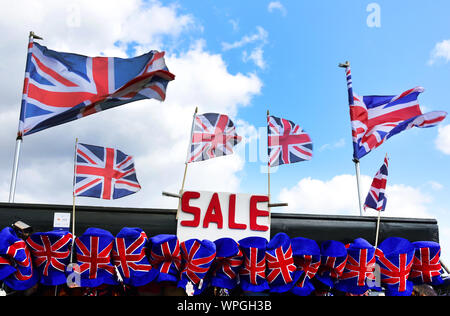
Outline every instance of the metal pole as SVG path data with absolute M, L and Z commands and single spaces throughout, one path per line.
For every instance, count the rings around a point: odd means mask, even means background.
M 19 128 L 18 134 L 16 140 L 15 152 L 12 173 L 11 178 L 9 198 L 9 203 L 14 203 L 16 186 L 17 181 L 18 167 L 19 162 L 22 139 L 22 132 L 20 126 L 20 118 L 19 120 Z M 23 88 L 22 102 L 26 103 L 27 99 L 28 87 L 28 78 L 29 74 L 28 71 L 30 59 L 31 51 L 33 44 L 34 39 L 43 39 L 32 32 L 29 33 L 29 39 L 28 43 L 26 63 L 25 70 Z M 21 111 L 23 110 L 21 107 Z
M 360 173 L 359 160 L 355 159 L 352 161 L 355 163 L 355 167 L 357 184 L 357 189 L 359 206 L 360 216 L 363 216 L 363 205 L 361 193 L 360 180 Z

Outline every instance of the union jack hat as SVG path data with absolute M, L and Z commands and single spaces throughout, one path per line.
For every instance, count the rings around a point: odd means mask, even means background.
M 132 228 L 124 227 L 117 235 L 115 239 L 112 254 L 113 263 L 117 268 L 125 284 L 136 287 L 146 285 L 155 279 L 158 273 L 158 270 L 153 268 L 146 255 L 148 244 L 148 239 L 146 234 L 141 228 Z
M 27 243 L 31 252 L 34 265 L 35 266 L 39 276 L 39 281 L 42 285 L 53 286 L 65 284 L 67 277 L 65 272 L 68 264 L 69 264 L 72 244 L 72 234 L 63 230 L 56 230 L 48 232 L 40 232 L 32 234 L 27 240 Z
M 34 270 L 30 251 L 25 241 L 19 238 L 14 230 L 10 227 L 5 227 L 0 233 L 0 256 L 13 264 L 15 270 L 10 275 L 11 269 L 5 267 L 1 270 L 4 274 L 3 282 L 10 288 L 17 291 L 21 291 L 26 290 L 34 286 L 38 281 L 37 275 Z
M 358 238 L 348 245 L 347 250 L 348 255 L 346 264 L 343 272 L 335 286 L 335 288 L 339 291 L 355 295 L 360 295 L 366 293 L 369 289 L 370 282 L 374 281 L 375 277 L 374 273 L 376 261 L 375 253 L 375 249 L 369 242 L 362 238 Z
M 150 262 L 155 270 L 158 271 L 156 282 L 176 282 L 179 280 L 179 276 L 182 266 L 182 261 L 179 241 L 176 235 L 168 234 L 161 234 L 150 238 L 149 240 L 150 246 Z
M 297 268 L 294 263 L 293 252 L 293 248 L 291 245 L 291 240 L 286 233 L 278 233 L 271 239 L 267 245 L 266 252 L 266 262 L 267 266 L 266 275 L 266 280 L 269 282 L 270 292 L 279 293 L 283 293 L 291 289 L 296 280 L 294 279 Z
M 211 285 L 217 287 L 229 289 L 233 289 L 236 287 L 238 280 L 237 276 L 244 260 L 243 252 L 241 250 L 238 243 L 233 238 L 221 238 L 213 242 L 216 246 L 216 257 L 210 270 L 210 275 Z
M 115 269 L 111 261 L 111 254 L 115 238 L 111 233 L 105 230 L 97 228 L 88 228 L 83 235 L 75 239 L 75 248 L 78 267 L 75 271 L 79 271 L 80 275 L 80 287 L 96 287 L 105 284 L 113 285 L 117 284 Z
M 186 285 L 190 282 L 192 283 L 194 290 L 193 295 L 201 294 L 207 286 L 204 282 L 205 277 L 211 266 L 216 256 L 216 245 L 212 242 L 208 240 L 190 239 L 180 243 L 181 252 L 183 261 L 183 269 L 180 276 L 180 280 L 178 283 L 178 287 L 186 289 Z
M 415 284 L 419 285 L 420 284 L 440 285 L 444 282 L 441 276 L 441 268 L 440 258 L 441 248 L 439 243 L 430 241 L 419 241 L 412 243 L 415 248 L 415 254 L 412 268 L 410 276 L 410 280 Z
M 414 255 L 414 247 L 412 243 L 404 238 L 396 237 L 389 237 L 382 242 L 376 250 L 377 263 L 379 264 L 380 270 L 381 282 L 386 291 L 385 292 L 386 296 L 411 296 L 413 289 L 413 283 L 408 280 L 413 263 Z
M 319 268 L 321 262 L 320 249 L 316 241 L 311 239 L 300 237 L 296 237 L 291 240 L 293 252 L 294 262 L 296 269 L 296 281 L 291 290 L 292 293 L 299 296 L 308 296 L 315 288 L 311 282 L 311 280 L 316 274 Z
M 329 240 L 322 243 L 320 248 L 321 256 L 321 264 L 315 278 L 317 280 L 332 289 L 337 280 L 342 274 L 347 261 L 347 249 L 343 242 L 333 240 Z
M 261 292 L 270 289 L 266 277 L 266 252 L 267 240 L 262 237 L 248 237 L 238 241 L 241 249 L 244 255 L 244 263 L 239 273 L 241 290 L 249 292 Z

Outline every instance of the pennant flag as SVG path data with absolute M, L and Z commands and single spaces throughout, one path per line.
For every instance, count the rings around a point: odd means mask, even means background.
M 89 57 L 76 54 L 53 51 L 36 43 L 31 39 L 29 44 L 23 96 L 20 116 L 19 135 L 27 135 L 108 109 L 127 103 L 148 98 L 163 101 L 165 97 L 165 92 L 169 81 L 174 80 L 175 76 L 169 72 L 164 60 L 164 52 L 153 51 L 137 57 L 125 59 L 112 57 Z
M 354 159 L 360 159 L 371 151 L 379 146 L 391 137 L 399 133 L 414 127 L 426 128 L 435 126 L 445 119 L 447 113 L 442 111 L 434 111 L 423 114 L 421 110 L 417 99 L 420 93 L 424 92 L 424 88 L 418 87 L 408 90 L 396 96 L 366 96 L 360 97 L 353 93 L 352 84 L 351 71 L 350 67 L 346 67 L 346 71 L 350 108 L 354 154 Z
M 370 190 L 366 198 L 364 205 L 364 211 L 366 208 L 370 208 L 374 209 L 378 211 L 384 211 L 386 206 L 387 200 L 385 193 L 386 186 L 387 182 L 388 170 L 388 157 L 386 156 L 383 164 L 379 170 L 376 174 L 371 185 Z
M 195 116 L 192 134 L 191 144 L 187 159 L 188 163 L 196 162 L 231 154 L 233 153 L 233 147 L 241 141 L 241 137 L 237 135 L 234 124 L 230 118 L 227 115 L 215 113 L 208 113 Z
M 116 199 L 138 192 L 141 188 L 138 182 L 134 165 L 133 158 L 116 149 L 78 143 L 76 153 L 74 191 L 74 196 L 82 196 L 99 198 L 104 199 Z
M 268 163 L 270 167 L 286 164 L 294 163 L 307 160 L 311 160 L 312 156 L 312 148 L 313 150 L 312 142 L 308 134 L 302 130 L 302 128 L 291 121 L 273 116 L 268 116 L 268 151 L 269 161 Z

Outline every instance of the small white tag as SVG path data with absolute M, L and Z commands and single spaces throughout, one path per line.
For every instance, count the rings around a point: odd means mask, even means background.
M 56 228 L 70 228 L 70 222 L 71 214 L 69 213 L 59 213 L 55 212 L 54 215 L 54 220 L 53 227 Z
M 192 283 L 190 282 L 189 281 L 186 285 L 185 289 L 187 296 L 193 296 L 194 292 L 194 287 Z
M 6 292 L 2 289 L 0 289 L 0 297 L 6 296 Z

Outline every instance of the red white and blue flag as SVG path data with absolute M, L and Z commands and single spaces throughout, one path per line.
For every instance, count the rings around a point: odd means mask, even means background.
M 233 147 L 241 141 L 241 137 L 237 133 L 233 122 L 227 115 L 215 113 L 208 113 L 200 115 L 195 115 L 190 148 L 188 155 L 187 162 L 189 163 L 201 161 L 226 155 L 233 154 Z
M 130 102 L 148 98 L 164 101 L 167 84 L 176 77 L 169 72 L 164 60 L 164 52 L 153 51 L 137 57 L 125 59 L 112 57 L 89 57 L 76 54 L 59 52 L 51 50 L 34 42 L 31 38 L 29 43 L 19 128 L 19 135 L 27 135 Z
M 387 182 L 388 170 L 388 157 L 386 156 L 383 164 L 379 170 L 376 174 L 374 178 L 364 204 L 364 209 L 369 208 L 379 211 L 384 211 L 386 206 L 387 200 L 385 193 L 386 186 Z
M 268 163 L 269 167 L 299 162 L 312 159 L 312 155 L 313 145 L 310 137 L 300 126 L 289 120 L 272 116 L 268 116 L 268 153 L 269 159 Z
M 350 66 L 346 70 L 350 109 L 354 154 L 354 159 L 360 159 L 371 151 L 379 146 L 391 137 L 399 133 L 414 127 L 426 128 L 435 126 L 445 119 L 447 113 L 442 111 L 434 111 L 423 114 L 421 110 L 417 98 L 424 90 L 421 86 L 406 91 L 396 96 L 360 96 L 353 94 L 351 73 Z
M 76 150 L 75 172 L 74 183 L 74 195 L 79 196 L 92 197 L 104 199 L 116 199 L 138 192 L 141 187 L 138 182 L 132 156 L 127 155 L 121 151 L 116 149 L 78 143 Z

